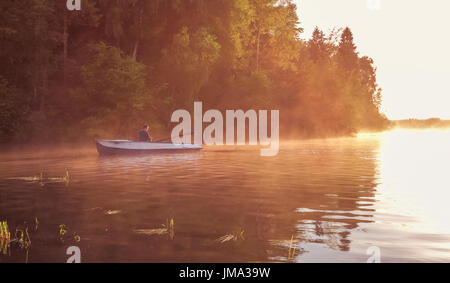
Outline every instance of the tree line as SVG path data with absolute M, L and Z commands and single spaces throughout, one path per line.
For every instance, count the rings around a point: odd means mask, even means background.
M 389 126 L 389 120 L 380 113 L 381 90 L 376 81 L 376 69 L 372 58 L 358 54 L 350 28 L 337 29 L 327 34 L 316 28 L 310 40 L 301 39 L 302 28 L 293 1 L 287 0 L 82 0 L 82 11 L 68 11 L 65 1 L 43 0 L 2 0 L 0 4 L 0 127 L 1 142 L 22 141 L 67 141 L 88 140 L 94 137 L 115 138 L 134 138 L 137 130 L 143 123 L 150 123 L 152 132 L 164 134 L 170 131 L 170 115 L 176 109 L 192 109 L 194 101 L 202 101 L 206 109 L 280 109 L 280 133 L 282 137 L 304 137 L 348 135 L 364 129 L 378 130 Z

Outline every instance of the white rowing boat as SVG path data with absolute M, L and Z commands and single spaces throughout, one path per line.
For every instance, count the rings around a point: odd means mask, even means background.
M 198 145 L 190 144 L 182 144 L 159 142 L 140 142 L 128 140 L 96 140 L 96 144 L 98 152 L 102 155 L 113 154 L 147 154 L 172 152 L 180 152 L 198 150 L 202 149 L 202 146 Z

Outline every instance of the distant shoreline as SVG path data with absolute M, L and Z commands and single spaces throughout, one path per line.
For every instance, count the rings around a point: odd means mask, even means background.
M 443 120 L 439 118 L 431 118 L 427 119 L 411 119 L 395 120 L 391 120 L 394 129 L 395 128 L 419 129 L 446 129 L 450 128 L 450 120 Z

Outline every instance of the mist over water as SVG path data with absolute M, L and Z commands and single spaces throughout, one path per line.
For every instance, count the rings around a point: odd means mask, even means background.
M 37 217 L 40 227 L 30 235 L 32 243 L 28 255 L 28 262 L 66 262 L 66 247 L 75 244 L 68 240 L 62 242 L 59 238 L 60 225 L 64 224 L 70 232 L 80 235 L 81 262 L 203 262 L 207 261 L 218 262 L 289 262 L 367 262 L 366 250 L 375 245 L 381 250 L 381 262 L 400 261 L 447 261 L 450 257 L 450 233 L 448 204 L 450 181 L 447 177 L 448 160 L 450 160 L 450 131 L 398 131 L 384 133 L 360 135 L 352 138 L 324 139 L 282 142 L 277 157 L 260 157 L 259 147 L 207 147 L 200 152 L 181 154 L 162 154 L 143 156 L 99 157 L 94 148 L 21 152 L 4 152 L 0 161 L 0 221 L 7 221 L 11 230 L 25 224 L 32 225 Z M 7 255 L 0 254 L 0 262 L 25 262 L 26 252 L 13 246 Z M 172 233 L 163 231 L 172 217 L 174 222 Z M 68 169 L 70 181 L 65 183 L 61 178 Z M 43 179 L 35 178 L 42 172 Z

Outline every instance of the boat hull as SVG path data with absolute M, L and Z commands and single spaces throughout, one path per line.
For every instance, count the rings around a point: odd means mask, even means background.
M 97 150 L 100 155 L 120 155 L 147 154 L 170 153 L 182 153 L 196 151 L 203 149 L 201 146 L 190 144 L 157 143 L 149 142 L 120 141 L 108 140 L 97 140 L 96 143 Z

